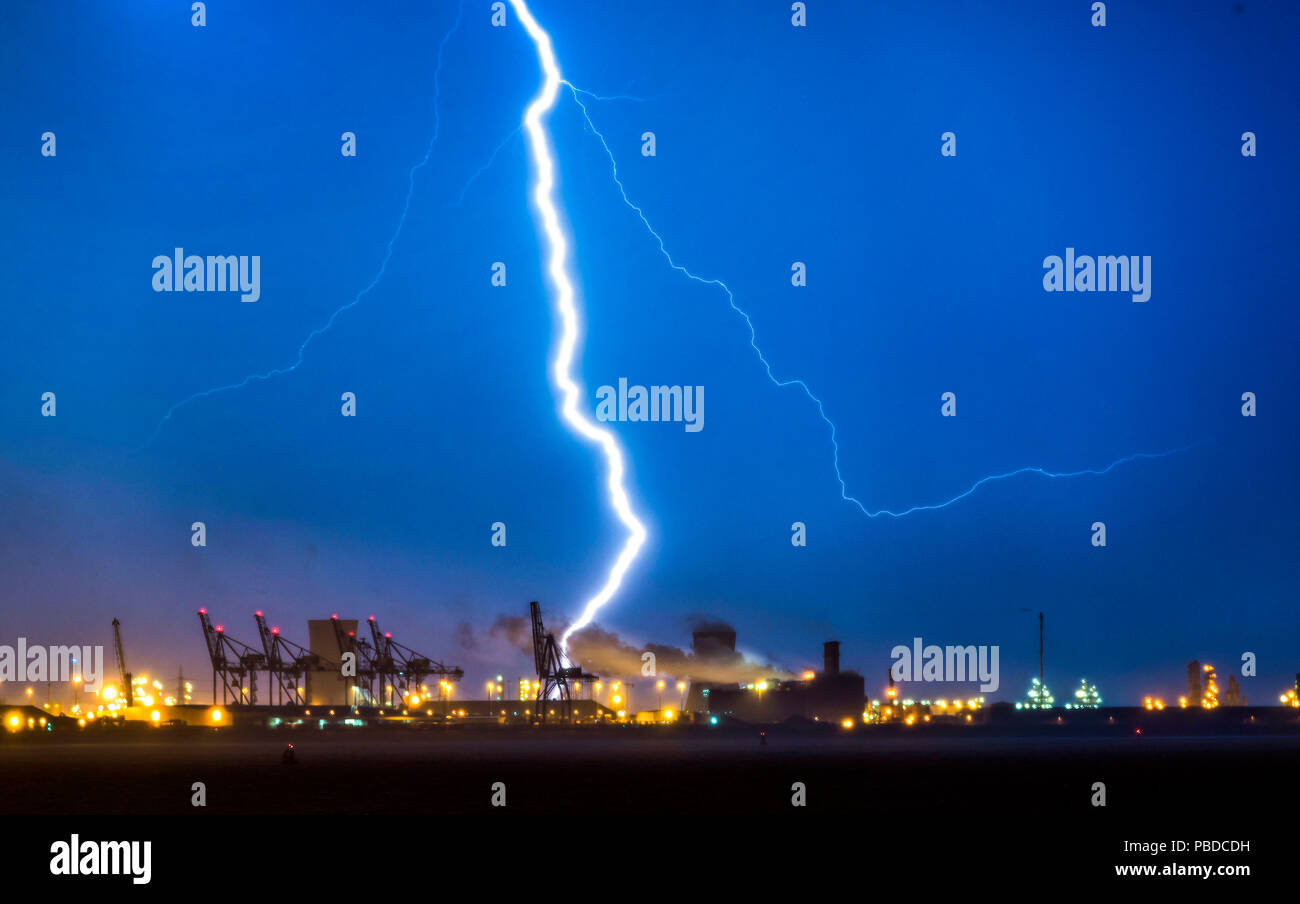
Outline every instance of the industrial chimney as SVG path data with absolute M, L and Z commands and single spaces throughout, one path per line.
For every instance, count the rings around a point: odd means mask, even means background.
M 839 649 L 840 645 L 839 641 L 829 641 L 824 643 L 824 674 L 829 677 L 839 674 Z

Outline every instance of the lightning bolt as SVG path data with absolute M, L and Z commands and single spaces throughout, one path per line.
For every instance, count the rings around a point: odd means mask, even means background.
M 1161 458 L 1187 451 L 1201 442 L 1163 452 L 1138 453 L 1120 458 L 1101 469 L 1085 469 L 1067 472 L 1056 472 L 1037 467 L 1025 467 L 1005 473 L 987 476 L 977 481 L 966 490 L 942 502 L 925 505 L 917 505 L 898 511 L 884 509 L 873 511 L 867 508 L 861 500 L 849 493 L 840 465 L 836 425 L 828 416 L 823 402 L 802 379 L 781 379 L 777 377 L 770 362 L 757 342 L 757 331 L 750 314 L 739 305 L 731 288 L 720 279 L 701 277 L 675 261 L 660 234 L 652 225 L 642 208 L 631 200 L 619 174 L 617 161 L 606 139 L 593 122 L 588 108 L 582 99 L 584 95 L 597 100 L 640 99 L 623 96 L 605 98 L 564 81 L 582 113 L 588 128 L 599 141 L 612 166 L 612 177 L 626 206 L 632 210 L 655 240 L 662 255 L 670 267 L 692 281 L 720 289 L 725 295 L 732 310 L 743 319 L 749 334 L 749 343 L 771 382 L 779 388 L 797 387 L 814 403 L 823 422 L 829 430 L 834 472 L 840 487 L 842 500 L 851 503 L 870 519 L 885 516 L 898 518 L 917 512 L 942 509 L 970 496 L 985 484 L 1031 473 L 1050 478 L 1070 478 L 1091 475 L 1103 475 L 1120 465 L 1142 459 Z
M 439 111 L 440 81 L 445 48 L 452 35 L 460 28 L 464 9 L 464 0 L 460 0 L 455 22 L 442 38 L 438 48 L 434 79 L 434 125 L 431 139 L 424 155 L 408 172 L 408 187 L 399 219 L 389 240 L 380 267 L 370 282 L 347 303 L 336 309 L 322 326 L 311 331 L 301 343 L 294 362 L 290 365 L 247 376 L 240 381 L 197 392 L 172 405 L 159 421 L 148 439 L 136 451 L 149 447 L 175 412 L 197 400 L 225 392 L 241 389 L 255 382 L 264 382 L 296 370 L 303 362 L 306 349 L 313 340 L 331 329 L 340 315 L 354 307 L 377 286 L 384 276 L 393 254 L 395 244 L 403 231 L 409 212 L 415 184 L 415 174 L 429 162 L 440 131 L 440 115 Z
M 569 625 L 561 639 L 561 648 L 567 651 L 568 637 L 590 623 L 596 612 L 618 591 L 626 572 L 646 540 L 646 529 L 633 511 L 624 484 L 625 467 L 623 453 L 613 433 L 590 420 L 579 408 L 579 387 L 570 373 L 579 332 L 578 312 L 574 303 L 574 289 L 566 270 L 568 244 L 559 223 L 559 215 L 552 195 L 555 179 L 555 164 L 542 120 L 555 105 L 563 81 L 549 35 L 536 21 L 524 0 L 509 0 L 535 46 L 544 77 L 540 90 L 525 111 L 524 122 L 537 175 L 533 197 L 550 249 L 548 268 L 562 329 L 552 366 L 552 378 L 562 397 L 562 414 L 572 430 L 589 442 L 600 447 L 607 465 L 607 487 L 612 507 L 629 534 L 601 589 L 587 601 L 578 619 Z

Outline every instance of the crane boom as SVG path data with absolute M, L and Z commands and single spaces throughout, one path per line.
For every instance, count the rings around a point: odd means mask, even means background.
M 582 668 L 569 663 L 552 633 L 546 630 L 541 617 L 539 602 L 533 601 L 530 605 L 534 657 L 538 676 L 536 702 L 539 721 L 545 722 L 547 710 L 547 700 L 558 699 L 566 722 L 572 719 L 571 682 L 592 681 L 598 677 L 584 672 Z
M 134 706 L 131 674 L 126 671 L 126 667 L 120 630 L 120 621 L 115 617 L 112 623 L 114 635 L 115 654 L 119 678 L 126 701 L 127 707 Z

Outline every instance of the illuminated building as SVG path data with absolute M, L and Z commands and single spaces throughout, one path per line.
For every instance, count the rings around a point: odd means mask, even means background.
M 1065 703 L 1065 709 L 1096 709 L 1101 705 L 1102 701 L 1095 685 L 1088 685 L 1086 679 L 1081 679 L 1081 686 L 1074 691 L 1074 701 Z
M 790 680 L 757 677 L 752 681 L 744 683 L 712 682 L 696 679 L 692 681 L 687 705 L 692 711 L 757 723 L 779 722 L 793 717 L 840 723 L 846 718 L 856 721 L 863 717 L 865 684 L 863 677 L 856 672 L 839 670 L 839 641 L 824 643 L 824 668 L 809 678 Z
M 1219 706 L 1217 676 L 1213 666 L 1206 663 L 1203 667 L 1204 675 L 1204 688 L 1201 699 L 1201 707 L 1207 709 L 1212 709 Z
M 1026 700 L 1015 704 L 1016 709 L 1050 709 L 1055 707 L 1055 701 L 1048 687 L 1035 677 L 1031 679 L 1031 684 L 1026 696 Z

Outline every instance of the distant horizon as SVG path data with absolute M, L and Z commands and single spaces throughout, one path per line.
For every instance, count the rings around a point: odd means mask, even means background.
M 997 692 L 981 692 L 977 682 L 896 681 L 900 699 L 926 700 L 983 698 L 987 706 L 997 702 L 1013 704 L 1024 702 L 1032 679 L 1037 679 L 1036 671 L 1024 677 L 1025 688 L 1007 687 L 1005 679 Z M 516 684 L 519 678 L 534 678 L 532 664 L 523 651 L 517 651 L 517 662 L 513 667 L 490 669 L 474 676 L 468 675 L 458 683 L 451 699 L 481 700 L 488 699 L 484 691 L 487 681 L 501 675 L 505 677 L 506 700 L 518 699 Z M 1146 696 L 1160 698 L 1167 707 L 1177 708 L 1179 697 L 1186 695 L 1187 687 L 1186 667 L 1193 662 L 1213 666 L 1225 686 L 1229 673 L 1215 663 L 1193 659 L 1184 664 L 1180 682 L 1156 681 L 1135 700 L 1117 699 L 1097 685 L 1103 706 L 1141 707 Z M 811 658 L 804 665 L 787 665 L 779 663 L 760 663 L 739 643 L 739 630 L 737 651 L 750 661 L 752 672 L 751 680 L 802 680 L 799 676 L 808 671 L 822 673 L 822 663 Z M 689 674 L 661 671 L 655 676 L 643 676 L 634 671 L 622 672 L 601 673 L 602 679 L 617 679 L 632 687 L 653 687 L 657 679 L 693 681 Z M 1084 680 L 1090 685 L 1098 684 L 1082 674 L 1066 685 L 1058 683 L 1054 686 L 1050 666 L 1045 671 L 1047 686 L 1055 698 L 1057 707 L 1062 708 L 1073 700 L 1073 692 Z M 34 688 L 33 698 L 44 698 L 39 690 L 47 681 L 13 681 L 4 679 L 0 671 L 0 703 L 9 704 L 26 702 L 21 699 L 8 700 L 9 689 L 17 688 L 20 696 L 27 685 Z M 169 671 L 159 672 L 149 667 L 137 668 L 128 646 L 126 653 L 133 674 L 162 682 L 164 695 L 172 690 L 177 677 Z M 193 684 L 196 698 L 211 690 L 212 669 L 205 658 L 203 668 L 187 673 L 183 663 L 179 664 L 186 680 Z M 866 681 L 865 695 L 867 700 L 883 698 L 887 680 L 882 674 L 878 687 L 873 685 L 870 673 L 849 663 L 841 663 L 841 671 L 862 675 Z M 104 646 L 103 686 L 119 684 L 111 643 Z M 1294 684 L 1279 688 L 1264 700 L 1252 700 L 1248 694 L 1244 705 L 1281 707 L 1280 695 L 1294 688 Z M 72 693 L 72 683 L 53 680 L 49 682 L 54 688 L 52 700 Z M 421 652 L 449 666 L 459 665 L 454 659 L 431 649 L 416 648 Z M 247 633 L 251 641 L 225 622 L 221 622 L 231 635 L 257 648 L 255 630 Z M 0 637 L 0 663 L 13 656 L 12 649 L 5 653 L 6 648 L 17 647 Z M 271 705 L 267 695 L 269 684 L 259 684 L 259 705 Z M 733 683 L 716 679 L 696 678 L 699 682 L 707 684 Z M 299 642 L 293 631 L 285 630 L 286 638 Z M 653 709 L 657 707 L 637 705 L 637 709 Z M 366 616 L 355 619 L 360 624 L 364 624 Z M 744 684 L 746 679 L 737 679 L 734 683 Z M 598 632 L 603 630 L 599 624 L 593 626 Z M 352 616 L 340 615 L 343 620 L 349 620 Z M 395 631 L 394 637 L 406 643 Z M 657 648 L 663 645 L 652 643 L 651 648 Z M 841 650 L 847 649 L 841 638 Z M 319 620 L 327 620 L 331 616 L 325 615 Z M 276 627 L 283 627 L 279 622 L 273 622 Z M 1199 707 L 1199 701 L 1189 706 Z M 384 622 L 385 631 L 391 627 Z M 307 636 L 304 624 L 303 639 Z

